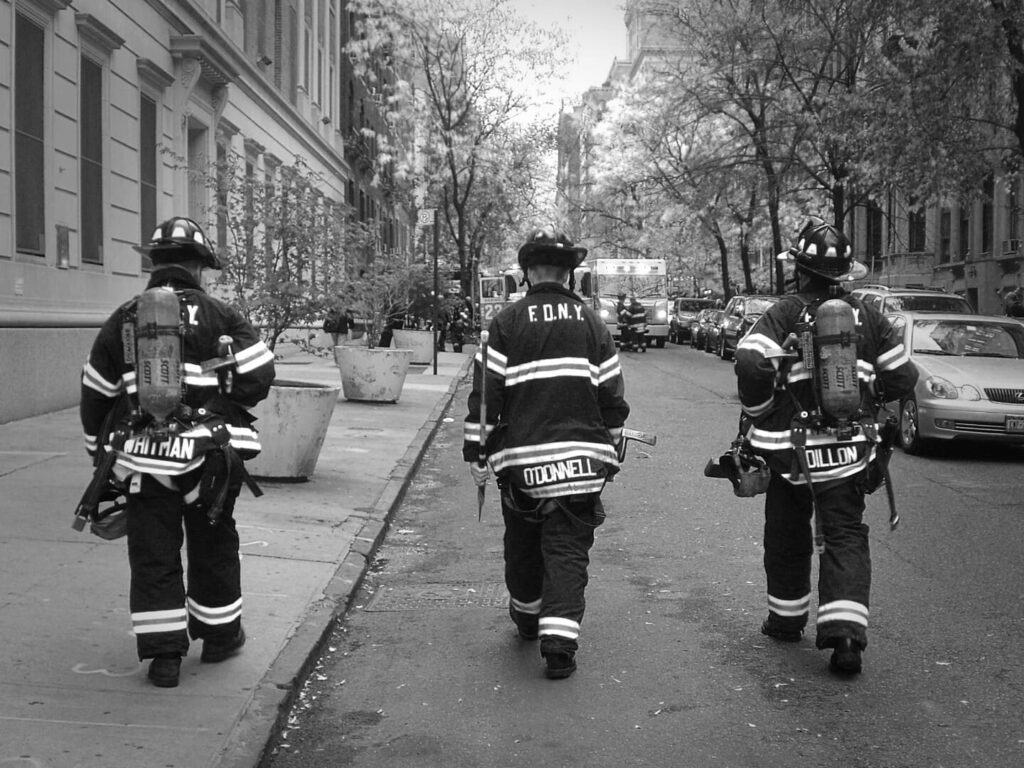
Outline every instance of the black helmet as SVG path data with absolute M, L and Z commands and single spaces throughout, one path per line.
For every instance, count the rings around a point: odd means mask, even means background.
M 155 265 L 177 263 L 197 259 L 205 267 L 213 269 L 222 269 L 222 264 L 216 255 L 212 242 L 208 239 L 199 225 L 192 219 L 181 217 L 174 217 L 158 225 L 148 243 L 136 247 L 136 250 L 149 256 Z
M 865 264 L 852 259 L 852 247 L 849 240 L 841 231 L 817 217 L 812 217 L 799 233 L 797 244 L 778 258 L 793 261 L 798 269 L 816 275 L 836 283 L 861 279 L 867 275 L 868 270 Z
M 587 248 L 574 246 L 573 242 L 563 233 L 557 231 L 551 227 L 545 227 L 534 230 L 528 238 L 526 242 L 518 251 L 518 262 L 524 273 L 529 266 L 540 264 L 548 264 L 573 269 L 579 266 L 587 255 Z

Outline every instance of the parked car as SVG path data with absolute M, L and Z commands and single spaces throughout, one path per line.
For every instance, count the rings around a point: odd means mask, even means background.
M 690 323 L 689 334 L 689 339 L 691 347 L 698 349 L 703 349 L 706 337 L 708 324 L 715 313 L 721 311 L 713 308 L 708 308 L 698 311 Z
M 740 339 L 744 336 L 766 310 L 780 298 L 776 296 L 766 295 L 738 295 L 731 298 L 724 310 L 724 316 L 717 342 L 717 355 L 724 360 L 732 359 Z
M 673 300 L 670 311 L 668 340 L 674 343 L 681 344 L 691 339 L 691 326 L 696 316 L 701 310 L 714 307 L 716 300 L 712 299 L 685 297 L 681 297 Z
M 718 345 L 718 340 L 720 335 L 725 313 L 723 309 L 716 309 L 711 311 L 707 317 L 704 333 L 704 341 L 703 348 L 705 352 L 712 353 L 717 353 Z
M 899 444 L 908 453 L 920 453 L 939 441 L 966 440 L 1024 443 L 1024 325 L 1011 318 L 989 315 L 919 312 L 899 312 L 886 315 L 902 335 L 904 346 L 918 370 L 919 379 L 914 392 L 899 402 Z
M 873 305 L 883 313 L 905 311 L 926 311 L 971 314 L 975 311 L 965 297 L 955 294 L 950 294 L 943 291 L 914 285 L 901 288 L 876 285 L 865 285 L 852 290 L 851 294 L 859 298 L 866 303 Z

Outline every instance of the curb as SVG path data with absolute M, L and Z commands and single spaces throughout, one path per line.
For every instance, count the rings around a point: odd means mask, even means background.
M 209 768 L 254 768 L 261 765 L 272 736 L 283 726 L 304 679 L 324 647 L 337 620 L 346 613 L 389 528 L 390 522 L 402 501 L 414 474 L 439 427 L 444 414 L 451 406 L 456 390 L 471 369 L 474 357 L 468 356 L 404 454 L 393 469 L 380 495 L 353 540 L 352 546 L 325 588 L 323 597 L 310 605 L 300 624 L 296 627 L 254 691 L 248 704 L 238 718 L 223 750 L 210 761 Z

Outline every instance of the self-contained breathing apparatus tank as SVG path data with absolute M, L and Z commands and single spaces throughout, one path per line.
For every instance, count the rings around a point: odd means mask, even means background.
M 172 289 L 159 287 L 146 290 L 139 296 L 136 307 L 135 336 L 135 360 L 137 395 L 139 408 L 153 417 L 158 424 L 164 424 L 179 406 L 182 396 L 182 374 L 181 323 L 178 297 Z
M 816 382 L 822 411 L 841 423 L 848 422 L 860 408 L 861 397 L 857 373 L 857 336 L 854 309 L 846 302 L 839 299 L 829 299 L 818 307 L 814 324 L 814 346 L 816 353 Z

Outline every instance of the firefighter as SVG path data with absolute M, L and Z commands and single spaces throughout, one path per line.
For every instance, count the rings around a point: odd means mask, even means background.
M 646 313 L 644 308 L 635 295 L 630 297 L 630 302 L 627 309 L 629 337 L 631 350 L 645 352 L 647 344 L 646 335 L 647 330 L 646 317 Z
M 201 270 L 222 268 L 212 245 L 195 221 L 175 217 L 159 225 L 149 242 L 135 248 L 150 257 L 154 266 L 146 291 L 117 309 L 100 329 L 83 370 L 80 410 L 87 450 L 95 460 L 106 451 L 117 451 L 110 484 L 126 494 L 131 619 L 140 660 L 151 659 L 147 676 L 156 687 L 177 686 L 181 662 L 189 647 L 189 637 L 203 640 L 201 662 L 219 662 L 236 653 L 244 643 L 238 536 L 232 512 L 245 475 L 241 459 L 256 456 L 261 445 L 247 410 L 267 395 L 274 373 L 274 355 L 236 309 L 207 295 L 201 286 Z M 163 402 L 149 393 L 150 341 L 156 341 L 168 387 L 163 393 L 173 400 L 157 414 L 151 403 Z M 169 301 L 170 316 L 161 328 L 149 320 L 136 324 L 152 303 Z M 212 373 L 204 370 L 202 363 L 228 354 L 234 365 Z M 180 550 L 187 538 L 188 571 L 186 592 Z
M 629 323 L 630 317 L 629 308 L 627 302 L 627 295 L 624 293 L 620 293 L 617 298 L 616 311 L 616 317 L 617 327 L 619 334 L 619 347 L 625 351 L 629 351 L 630 341 Z
M 510 595 L 509 613 L 522 640 L 538 640 L 547 678 L 568 678 L 575 670 L 589 560 L 595 530 L 605 519 L 600 495 L 606 481 L 619 469 L 616 450 L 629 409 L 624 397 L 624 384 L 614 341 L 600 317 L 569 289 L 573 271 L 588 253 L 552 228 L 534 230 L 517 254 L 529 288 L 524 298 L 503 309 L 490 323 L 486 362 L 478 354 L 465 424 L 464 456 L 478 485 L 486 483 L 490 468 L 478 464 L 484 431 L 489 467 L 495 472 L 500 490 L 504 523 L 505 582 Z M 480 425 L 482 376 L 486 367 L 486 431 Z
M 852 259 L 850 242 L 842 232 L 814 217 L 799 233 L 797 244 L 779 258 L 794 262 L 796 291 L 771 306 L 737 347 L 735 367 L 742 409 L 741 428 L 753 450 L 765 458 L 771 471 L 765 503 L 764 549 L 768 610 L 761 632 L 780 641 L 799 641 L 809 618 L 812 557 L 816 542 L 820 553 L 816 631 L 816 648 L 833 650 L 829 667 L 838 674 L 858 674 L 867 638 L 871 569 L 867 526 L 863 521 L 865 494 L 878 488 L 878 463 L 889 446 L 880 444 L 887 431 L 878 422 L 880 404 L 911 393 L 918 375 L 897 334 L 877 310 L 844 292 L 843 284 L 866 276 L 866 266 Z M 835 397 L 844 385 L 847 389 L 842 402 Z M 831 331 L 821 334 L 827 318 Z

